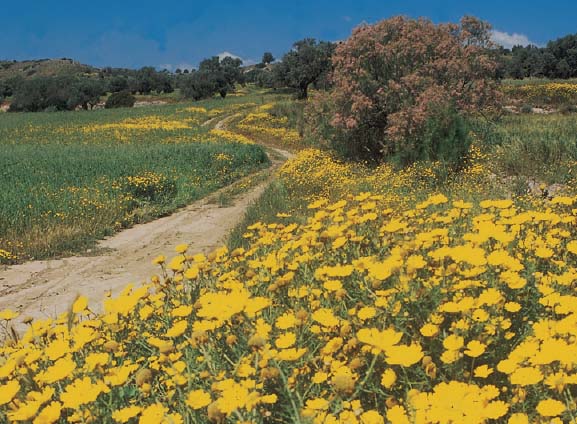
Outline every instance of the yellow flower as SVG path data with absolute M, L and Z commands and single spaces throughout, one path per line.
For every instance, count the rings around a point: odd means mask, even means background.
M 433 324 L 428 323 L 422 326 L 419 333 L 425 337 L 433 337 L 437 335 L 439 331 L 439 327 L 438 326 Z
M 483 365 L 476 367 L 474 371 L 474 376 L 480 378 L 486 378 L 493 373 L 493 369 L 489 367 L 486 365 Z
M 306 347 L 301 349 L 292 348 L 288 348 L 290 349 L 285 349 L 280 351 L 278 354 L 278 359 L 285 361 L 293 361 L 298 359 L 304 355 L 307 351 Z
M 506 302 L 504 306 L 505 310 L 509 312 L 514 313 L 518 312 L 521 308 L 521 306 L 519 303 L 515 302 Z
M 316 384 L 320 384 L 326 381 L 328 378 L 329 377 L 328 373 L 320 371 L 316 372 L 311 381 Z
M 423 358 L 424 354 L 420 345 L 418 344 L 412 344 L 408 346 L 403 345 L 397 346 L 390 346 L 385 350 L 386 358 L 385 360 L 387 364 L 394 365 L 400 365 L 404 367 L 408 367 L 417 363 Z
M 129 406 L 113 412 L 112 417 L 116 422 L 123 423 L 127 422 L 132 418 L 136 417 L 137 415 L 141 413 L 142 409 L 140 406 Z
M 290 332 L 279 336 L 275 342 L 276 347 L 280 349 L 283 349 L 288 348 L 294 345 L 296 341 L 296 336 L 294 333 Z
M 172 310 L 171 315 L 174 317 L 185 317 L 189 316 L 192 312 L 193 308 L 189 305 L 182 305 Z
M 211 398 L 209 394 L 203 390 L 199 389 L 200 390 L 195 390 L 190 392 L 187 398 L 186 404 L 193 409 L 199 409 L 203 408 L 208 405 L 212 402 Z
M 175 338 L 181 336 L 187 330 L 188 326 L 188 322 L 185 320 L 179 320 L 181 321 L 176 321 L 172 326 L 166 333 L 166 337 Z
M 20 383 L 16 380 L 12 380 L 7 383 L 3 385 L 0 385 L 0 406 L 11 402 L 14 397 L 20 389 Z
M 361 424 L 383 424 L 385 423 L 384 418 L 376 411 L 374 410 L 370 410 L 365 412 L 360 415 L 360 420 Z
M 443 345 L 447 350 L 452 351 L 456 351 L 460 349 L 464 346 L 464 338 L 453 334 L 448 336 L 443 340 Z
M 192 280 L 197 278 L 199 274 L 199 270 L 198 266 L 192 266 L 186 270 L 184 274 L 185 278 Z
M 76 364 L 69 355 L 63 358 L 59 359 L 50 367 L 36 376 L 36 381 L 51 384 L 69 377 L 76 368 Z
M 381 383 L 385 388 L 390 389 L 395 383 L 397 379 L 396 373 L 390 368 L 387 368 L 383 373 L 381 379 Z
M 357 337 L 360 342 L 370 345 L 382 351 L 387 351 L 390 347 L 395 345 L 400 342 L 403 334 L 392 329 L 388 329 L 381 331 L 375 328 L 367 329 L 362 328 L 357 333 Z
M 464 354 L 471 357 L 475 358 L 478 357 L 484 353 L 486 349 L 486 345 L 476 340 L 473 340 L 467 344 L 467 350 L 464 351 Z
M 297 321 L 297 320 L 294 314 L 288 312 L 278 317 L 275 324 L 278 329 L 285 330 L 291 328 L 292 328 L 296 325 Z
M 573 254 L 577 255 L 577 240 L 573 240 L 569 242 L 566 247 L 569 252 Z
M 510 424 L 529 424 L 529 419 L 527 415 L 523 413 L 516 413 L 511 415 L 507 423 Z
M 30 420 L 32 418 L 37 414 L 38 410 L 41 406 L 41 401 L 29 401 L 24 403 L 19 404 L 16 410 L 8 413 L 9 420 L 13 422 Z
M 358 318 L 364 321 L 365 320 L 372 318 L 376 315 L 376 309 L 372 307 L 362 307 L 357 314 Z
M 157 403 L 149 406 L 143 410 L 139 420 L 139 424 L 164 424 L 166 416 L 169 411 L 166 407 L 159 403 Z
M 545 259 L 547 259 L 553 256 L 554 252 L 552 249 L 545 247 L 540 247 L 535 250 L 535 255 L 540 258 Z
M 102 382 L 93 383 L 89 377 L 85 377 L 81 379 L 77 379 L 66 387 L 60 398 L 65 408 L 77 409 L 82 405 L 90 403 L 95 401 L 101 393 L 107 393 L 110 389 Z
M 55 401 L 52 402 L 41 411 L 34 420 L 32 424 L 52 424 L 56 422 L 60 418 L 62 407 L 62 403 Z
M 1 311 L 0 312 L 0 320 L 5 320 L 9 321 L 14 319 L 18 317 L 19 315 L 19 313 L 15 312 L 10 309 L 5 309 Z
M 178 253 L 185 253 L 188 249 L 188 244 L 180 244 L 175 247 L 175 251 Z
M 326 327 L 336 327 L 339 323 L 339 319 L 333 315 L 332 310 L 325 308 L 315 311 L 312 315 L 312 319 L 317 322 Z
M 88 299 L 84 296 L 79 296 L 75 301 L 73 304 L 72 308 L 72 312 L 76 314 L 84 312 L 87 309 L 88 305 Z
M 516 369 L 510 376 L 511 384 L 523 386 L 532 385 L 536 384 L 543 380 L 543 375 L 538 368 L 530 367 Z
M 400 405 L 396 405 L 387 409 L 386 417 L 389 420 L 391 424 L 410 424 L 406 411 L 404 407 Z
M 318 411 L 319 410 L 324 410 L 328 409 L 329 405 L 329 401 L 325 399 L 321 398 L 314 398 L 316 399 L 311 399 L 307 400 L 306 404 L 306 408 L 312 410 Z
M 539 414 L 544 417 L 552 417 L 557 416 L 563 413 L 566 409 L 565 404 L 557 400 L 551 399 L 546 399 L 539 402 L 536 409 Z

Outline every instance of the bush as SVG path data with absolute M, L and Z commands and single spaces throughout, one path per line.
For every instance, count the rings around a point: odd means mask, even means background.
M 455 147 L 459 153 L 466 149 L 459 144 L 466 141 L 460 129 L 463 123 L 457 115 L 463 116 L 499 105 L 499 94 L 496 78 L 497 64 L 489 52 L 489 25 L 470 17 L 463 18 L 460 25 L 454 24 L 436 25 L 425 19 L 414 20 L 402 17 L 396 17 L 371 25 L 363 25 L 355 29 L 351 37 L 337 46 L 333 59 L 334 70 L 332 76 L 334 88 L 329 94 L 320 97 L 320 101 L 332 110 L 330 125 L 335 129 L 335 144 L 348 156 L 374 161 L 400 156 L 409 160 L 452 156 L 454 160 L 462 155 L 447 155 L 446 151 Z M 323 109 L 315 104 L 314 109 Z
M 577 111 L 577 106 L 570 104 L 564 103 L 566 104 L 562 104 L 559 108 L 559 112 L 563 114 L 567 114 L 576 113 Z
M 133 107 L 136 100 L 134 96 L 130 92 L 126 91 L 122 91 L 120 92 L 114 93 L 110 95 L 105 104 L 105 109 L 116 108 L 129 107 Z
M 406 141 L 399 148 L 394 158 L 403 165 L 406 165 L 420 160 L 431 161 L 438 161 L 458 167 L 462 166 L 467 155 L 471 144 L 468 128 L 465 118 L 459 114 L 454 106 L 440 107 L 431 112 L 422 132 L 419 136 Z
M 186 98 L 191 98 L 196 101 L 203 99 L 212 97 L 216 93 L 217 87 L 217 83 L 214 77 L 214 75 L 206 71 L 197 71 L 187 76 L 182 78 L 180 85 L 182 95 Z
M 525 114 L 532 113 L 533 109 L 533 107 L 532 106 L 528 104 L 521 105 L 520 112 Z

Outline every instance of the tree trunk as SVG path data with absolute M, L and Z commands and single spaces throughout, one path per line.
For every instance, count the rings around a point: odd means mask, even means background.
M 308 95 L 308 83 L 302 83 L 304 84 L 300 84 L 299 87 L 298 99 L 307 99 Z

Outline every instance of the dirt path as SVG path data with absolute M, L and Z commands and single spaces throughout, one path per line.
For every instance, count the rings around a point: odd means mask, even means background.
M 16 331 L 22 330 L 25 325 L 18 323 L 25 317 L 42 318 L 53 317 L 68 310 L 79 293 L 90 299 L 91 310 L 101 311 L 102 299 L 109 290 L 114 296 L 129 283 L 140 284 L 159 272 L 159 267 L 150 263 L 156 256 L 163 254 L 170 258 L 175 255 L 174 246 L 181 243 L 189 243 L 191 252 L 208 252 L 222 245 L 230 231 L 241 221 L 248 205 L 259 197 L 267 185 L 266 181 L 235 198 L 232 205 L 224 207 L 208 203 L 207 199 L 200 200 L 170 215 L 148 223 L 134 226 L 98 243 L 97 251 L 106 253 L 95 256 L 83 256 L 54 260 L 30 262 L 0 269 L 0 311 L 8 307 L 22 313 L 15 326 Z M 278 167 L 293 154 L 282 150 L 270 148 L 285 160 L 272 159 L 274 168 Z M 215 124 L 215 128 L 223 129 L 233 116 L 226 117 Z

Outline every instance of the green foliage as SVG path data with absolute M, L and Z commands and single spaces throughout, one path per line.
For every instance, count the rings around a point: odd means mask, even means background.
M 273 62 L 275 59 L 271 52 L 265 52 L 263 55 L 261 62 L 261 63 L 265 64 L 269 64 Z
M 577 77 L 577 34 L 573 34 L 549 42 L 546 47 L 538 47 L 534 45 L 522 46 L 515 46 L 510 50 L 500 48 L 497 52 L 501 62 L 503 75 L 509 78 L 519 79 L 533 77 L 559 78 L 563 79 Z
M 217 86 L 217 83 L 211 73 L 207 71 L 197 71 L 183 76 L 179 83 L 179 85 L 182 95 L 186 98 L 192 99 L 196 101 L 209 98 L 215 94 Z
M 105 109 L 128 107 L 133 107 L 136 100 L 134 96 L 130 92 L 126 91 L 119 91 L 121 92 L 116 92 L 110 95 L 107 100 L 105 104 Z
M 14 97 L 10 107 L 10 111 L 19 111 L 34 112 L 46 110 L 73 110 L 78 107 L 85 109 L 91 108 L 99 101 L 100 96 L 104 94 L 105 89 L 104 85 L 101 81 L 90 78 L 56 77 L 40 77 L 28 80 L 22 80 L 19 84 L 14 87 Z
M 179 86 L 184 97 L 197 100 L 209 98 L 218 93 L 223 99 L 233 89 L 236 83 L 244 84 L 245 80 L 241 69 L 242 61 L 237 58 L 226 57 L 221 60 L 217 56 L 201 61 L 198 71 L 194 72 L 187 76 L 181 76 Z
M 280 84 L 297 90 L 299 99 L 304 99 L 308 97 L 308 89 L 311 84 L 316 82 L 331 70 L 331 59 L 335 46 L 334 44 L 322 41 L 318 42 L 310 37 L 302 40 L 295 42 L 292 50 L 284 55 L 281 62 L 274 67 L 275 78 Z
M 471 144 L 468 127 L 465 118 L 452 106 L 437 108 L 429 116 L 422 134 L 410 142 L 401 143 L 392 160 L 398 161 L 403 165 L 407 165 L 417 161 L 435 161 L 454 169 L 462 168 Z

